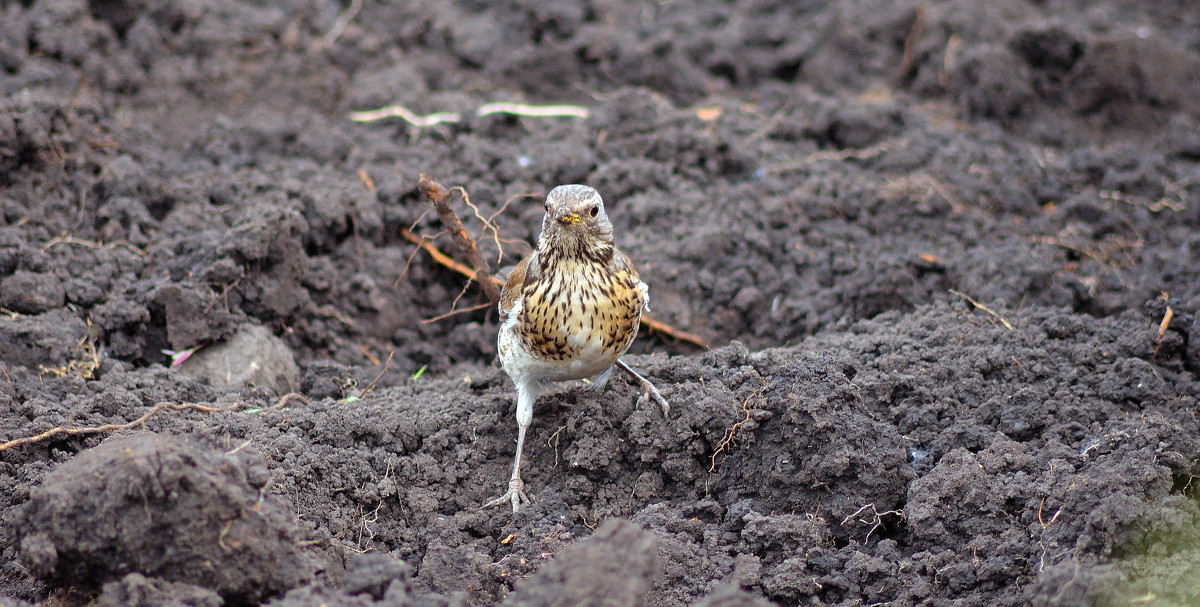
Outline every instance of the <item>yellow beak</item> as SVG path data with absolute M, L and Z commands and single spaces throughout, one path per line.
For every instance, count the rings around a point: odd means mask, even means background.
M 558 221 L 563 224 L 569 225 L 577 223 L 584 221 L 578 214 L 574 213 L 568 213 L 557 218 L 557 222 Z

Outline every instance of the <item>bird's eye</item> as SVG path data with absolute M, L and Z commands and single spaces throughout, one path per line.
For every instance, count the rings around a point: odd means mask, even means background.
M 597 205 L 593 205 L 590 210 L 590 216 L 594 218 L 598 215 L 599 209 Z

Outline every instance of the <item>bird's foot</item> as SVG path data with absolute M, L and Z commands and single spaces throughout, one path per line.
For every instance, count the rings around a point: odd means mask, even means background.
M 647 401 L 652 399 L 658 403 L 662 411 L 664 418 L 669 418 L 670 405 L 653 384 L 646 380 L 643 386 L 643 391 L 642 395 L 639 399 L 639 405 L 644 405 Z
M 514 476 L 509 483 L 509 488 L 507 492 L 501 496 L 484 504 L 484 508 L 498 506 L 507 502 L 511 502 L 513 512 L 515 513 L 519 511 L 521 505 L 530 503 L 530 499 L 523 490 L 524 484 L 522 480 L 518 477 Z
M 651 381 L 640 375 L 622 361 L 618 360 L 616 364 L 638 381 L 642 387 L 643 391 L 642 395 L 639 399 L 639 405 L 645 404 L 647 400 L 652 399 L 656 401 L 659 405 L 665 418 L 669 418 L 670 406 L 668 402 L 661 394 Z

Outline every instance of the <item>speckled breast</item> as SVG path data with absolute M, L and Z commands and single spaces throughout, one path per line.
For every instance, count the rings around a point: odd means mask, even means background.
M 521 340 L 530 353 L 545 362 L 554 362 L 559 371 L 546 379 L 558 381 L 588 377 L 604 370 L 626 351 L 636 336 L 645 302 L 645 289 L 636 276 L 628 272 L 611 272 L 599 264 L 566 262 L 525 289 L 518 324 Z

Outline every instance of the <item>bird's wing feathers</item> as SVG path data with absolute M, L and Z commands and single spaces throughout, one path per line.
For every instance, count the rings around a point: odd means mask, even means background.
M 616 250 L 612 260 L 612 268 L 614 272 L 628 272 L 634 280 L 640 280 L 639 275 L 631 259 L 623 251 Z
M 615 274 L 623 272 L 628 273 L 639 292 L 641 303 L 642 312 L 649 310 L 649 293 L 648 288 L 644 282 L 642 282 L 631 258 L 622 251 L 616 250 L 612 262 L 612 269 Z
M 525 285 L 535 282 L 540 274 L 540 269 L 537 259 L 536 249 L 519 263 L 509 275 L 502 290 L 499 311 L 500 322 L 504 322 L 516 302 L 521 296 Z

